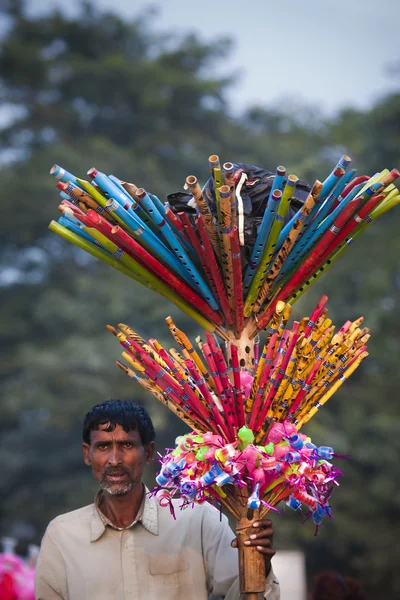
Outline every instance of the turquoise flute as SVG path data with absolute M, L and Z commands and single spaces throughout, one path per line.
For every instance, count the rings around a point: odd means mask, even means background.
M 218 310 L 219 306 L 210 289 L 202 277 L 197 268 L 175 235 L 169 224 L 158 210 L 147 193 L 143 188 L 138 188 L 137 193 L 138 197 L 152 217 L 154 221 L 159 228 L 165 239 L 185 270 L 187 274 L 186 280 L 190 282 L 191 286 L 199 291 L 201 295 L 205 298 L 210 306 L 214 310 Z
M 346 155 L 343 155 L 336 165 L 333 170 L 323 183 L 323 187 L 317 202 L 306 223 L 306 229 L 309 225 L 314 219 L 314 218 L 321 207 L 324 201 L 330 194 L 338 184 L 351 162 L 351 158 Z
M 92 167 L 87 173 L 100 189 L 106 194 L 106 198 L 115 200 L 127 211 L 133 213 L 140 222 L 142 226 L 157 235 L 158 231 L 149 215 L 143 209 L 121 185 L 121 189 L 103 173 Z
M 55 177 L 58 181 L 60 181 L 64 183 L 69 183 L 67 182 L 71 181 L 77 185 L 79 185 L 77 178 L 71 173 L 66 170 L 62 167 L 56 164 L 50 169 L 50 174 Z
M 259 263 L 269 235 L 270 230 L 274 221 L 278 205 L 282 197 L 281 187 L 282 188 L 286 171 L 285 167 L 279 166 L 276 171 L 276 173 L 267 204 L 252 253 L 251 257 L 246 269 L 243 281 L 244 294 L 246 295 L 250 288 L 251 284 Z M 281 192 L 276 195 L 275 191 Z

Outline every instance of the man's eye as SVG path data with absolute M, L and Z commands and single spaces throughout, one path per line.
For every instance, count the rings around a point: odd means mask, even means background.
M 98 448 L 102 450 L 104 450 L 108 448 L 108 445 L 106 444 L 102 444 L 98 445 Z
M 132 448 L 133 446 L 133 444 L 128 442 L 124 444 L 124 447 L 127 448 Z

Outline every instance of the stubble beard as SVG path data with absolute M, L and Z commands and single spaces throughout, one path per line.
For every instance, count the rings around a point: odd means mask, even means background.
M 109 494 L 113 496 L 122 496 L 130 492 L 135 486 L 136 482 L 134 481 L 130 481 L 125 483 L 117 484 L 110 484 L 105 481 L 100 481 L 100 488 L 105 491 Z

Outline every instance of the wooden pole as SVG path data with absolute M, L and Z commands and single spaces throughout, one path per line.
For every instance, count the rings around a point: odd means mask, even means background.
M 251 489 L 241 489 L 235 488 L 235 504 L 241 517 L 237 522 L 236 533 L 238 544 L 240 587 L 241 593 L 245 595 L 246 600 L 258 600 L 259 594 L 265 592 L 265 564 L 263 555 L 258 552 L 255 547 L 243 545 L 244 543 L 254 531 L 252 526 L 253 522 L 260 520 L 260 511 L 248 509 L 247 504 L 247 499 L 251 492 Z M 250 341 L 250 333 L 248 325 L 242 332 L 239 339 L 236 339 L 233 331 L 227 331 L 229 338 L 229 342 L 235 344 L 238 350 L 239 363 L 241 367 L 246 369 L 253 373 L 254 371 L 254 341 Z
M 239 565 L 240 589 L 241 593 L 245 595 L 246 600 L 255 600 L 259 598 L 258 594 L 265 591 L 265 564 L 263 555 L 253 546 L 246 546 L 244 543 L 254 531 L 252 525 L 255 521 L 260 519 L 260 511 L 248 509 L 246 499 L 242 497 L 244 490 L 237 490 L 237 506 L 240 512 L 241 516 L 237 523 L 236 532 L 238 543 Z M 243 507 L 243 500 L 245 503 Z

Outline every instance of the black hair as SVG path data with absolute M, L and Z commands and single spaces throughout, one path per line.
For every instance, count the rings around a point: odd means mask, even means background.
M 98 430 L 100 425 L 110 424 L 105 431 L 110 432 L 114 430 L 116 425 L 120 425 L 126 433 L 133 430 L 138 430 L 143 445 L 146 445 L 155 440 L 155 430 L 149 414 L 145 408 L 135 402 L 116 400 L 108 400 L 94 406 L 85 416 L 83 426 L 83 442 L 90 444 L 90 435 L 92 430 Z

